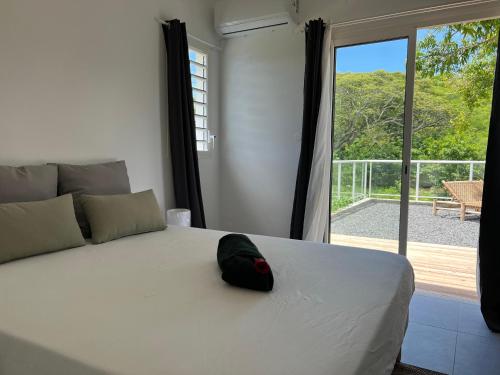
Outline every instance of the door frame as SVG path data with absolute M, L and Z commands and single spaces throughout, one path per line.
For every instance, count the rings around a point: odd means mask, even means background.
M 414 93 L 414 88 L 416 69 L 416 47 L 417 31 L 415 28 L 408 36 L 407 58 L 406 71 L 405 92 L 404 115 L 404 121 L 403 140 L 401 182 L 402 182 L 401 191 L 400 216 L 398 253 L 403 256 L 407 256 L 408 221 L 409 223 L 409 205 L 411 168 L 413 115 Z
M 363 20 L 332 24 L 332 39 L 335 49 L 335 57 L 337 48 L 364 44 L 381 42 L 398 39 L 407 39 L 407 53 L 405 91 L 403 141 L 402 159 L 399 236 L 398 253 L 403 256 L 407 256 L 407 248 L 411 168 L 412 140 L 412 130 L 416 60 L 417 33 L 418 29 L 441 25 L 465 22 L 471 22 L 486 19 L 500 18 L 500 0 L 472 0 L 411 12 L 405 12 L 401 14 L 391 15 Z M 336 65 L 336 57 L 334 59 L 334 84 L 335 89 Z M 335 115 L 335 106 L 333 105 L 333 119 Z M 334 134 L 334 128 L 332 134 L 332 145 Z M 331 216 L 331 205 L 329 211 Z M 334 99 L 335 91 L 332 96 Z
M 416 45 L 416 30 L 408 35 L 404 35 L 394 38 L 379 40 L 372 40 L 368 42 L 335 46 L 335 62 L 333 79 L 335 88 L 336 76 L 337 49 L 347 47 L 388 42 L 395 40 L 407 40 L 405 80 L 404 109 L 403 148 L 402 150 L 401 177 L 401 186 L 399 234 L 398 250 L 398 254 L 406 256 L 407 239 L 408 229 L 408 217 L 409 199 L 410 179 L 411 146 L 413 111 L 413 100 L 415 69 Z M 335 112 L 335 105 L 333 105 L 332 122 L 332 145 L 335 134 L 334 124 Z M 330 202 L 332 198 L 332 194 L 330 191 Z M 331 231 L 331 220 L 329 220 L 330 229 Z M 334 151 L 332 147 L 332 160 Z

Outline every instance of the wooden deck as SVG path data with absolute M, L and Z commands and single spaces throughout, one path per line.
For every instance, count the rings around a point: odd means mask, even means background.
M 476 263 L 477 251 L 473 248 L 414 242 L 408 242 L 407 255 L 414 269 L 416 286 L 419 289 L 442 294 L 446 294 L 468 299 L 477 299 L 476 286 Z M 392 252 L 398 254 L 398 241 L 372 238 L 332 234 L 331 239 L 332 244 Z

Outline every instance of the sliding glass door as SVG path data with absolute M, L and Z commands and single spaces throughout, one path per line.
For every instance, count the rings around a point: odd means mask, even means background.
M 484 167 L 495 65 L 497 36 L 500 28 L 500 19 L 488 19 L 405 31 L 407 38 L 353 45 L 346 41 L 336 48 L 336 61 L 331 194 L 331 243 L 391 252 L 407 255 L 414 268 L 418 289 L 476 299 L 476 262 Z
M 417 287 L 440 293 L 452 294 L 464 298 L 477 298 L 476 287 L 476 270 L 482 186 L 492 98 L 493 80 L 496 60 L 497 38 L 500 23 L 498 19 L 445 25 L 420 29 L 417 34 L 417 44 L 416 74 L 414 87 L 410 195 L 407 254 L 416 272 Z
M 408 45 L 408 38 L 341 47 L 336 48 L 335 91 L 333 130 L 332 188 L 331 199 L 331 243 L 350 246 L 375 248 L 399 252 L 402 187 L 404 179 L 403 156 L 405 121 L 405 110 Z

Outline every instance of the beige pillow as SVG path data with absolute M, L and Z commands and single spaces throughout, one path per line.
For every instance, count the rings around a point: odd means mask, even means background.
M 72 195 L 63 196 L 43 201 L 0 204 L 0 264 L 13 260 L 85 245 L 85 241 L 82 235 L 75 217 Z
M 97 244 L 106 242 L 123 237 L 148 232 L 165 230 L 166 226 L 154 194 L 152 190 L 142 192 L 131 194 L 109 195 L 85 195 L 81 196 L 80 200 L 91 230 L 93 243 Z

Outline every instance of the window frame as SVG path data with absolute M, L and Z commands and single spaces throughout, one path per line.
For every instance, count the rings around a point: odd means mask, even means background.
M 208 155 L 212 150 L 210 136 L 210 122 L 209 99 L 209 58 L 209 51 L 208 51 L 190 43 L 188 43 L 188 55 L 192 51 L 203 56 L 204 60 L 203 64 L 192 60 L 189 56 L 191 84 L 194 78 L 202 79 L 205 81 L 204 90 L 196 88 L 192 83 L 193 103 L 193 110 L 196 105 L 203 105 L 205 109 L 204 111 L 204 115 L 197 115 L 195 111 L 195 120 L 196 122 L 196 116 L 204 118 L 205 124 L 205 128 L 197 127 L 195 122 L 195 130 L 201 130 L 206 132 L 206 140 L 199 140 L 196 136 L 196 142 L 198 155 Z M 191 72 L 191 62 L 198 65 L 205 69 L 205 77 L 201 77 L 197 76 Z M 204 98 L 204 103 L 196 102 L 194 94 L 195 91 L 203 92 Z M 206 149 L 198 149 L 198 142 L 204 142 L 206 145 Z

